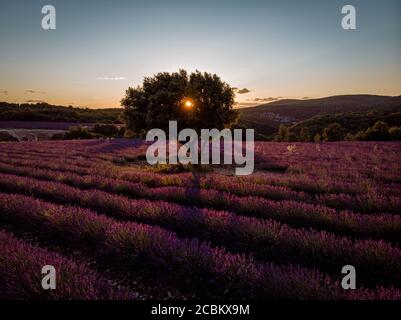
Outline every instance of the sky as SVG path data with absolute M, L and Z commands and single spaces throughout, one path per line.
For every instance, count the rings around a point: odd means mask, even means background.
M 270 0 L 184 0 L 79 0 L 0 0 L 0 101 L 16 102 L 20 103 L 42 101 L 54 104 L 90 107 L 118 107 L 127 87 L 141 85 L 143 78 L 164 71 L 172 72 L 182 68 L 191 71 L 197 70 L 215 73 L 232 86 L 240 89 L 236 98 L 241 107 L 282 98 L 313 98 L 343 94 L 366 94 L 401 95 L 401 1 L 397 0 Z M 349 3 L 356 8 L 356 30 L 343 30 L 341 8 Z M 56 8 L 56 30 L 42 30 L 42 7 L 49 4 Z

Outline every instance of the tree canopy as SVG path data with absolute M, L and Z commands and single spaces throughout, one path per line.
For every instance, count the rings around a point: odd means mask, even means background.
M 123 116 L 125 120 L 127 129 L 131 130 L 138 135 L 144 135 L 149 129 L 158 128 L 167 131 L 169 120 L 176 120 L 180 129 L 191 128 L 196 130 L 216 128 L 218 129 L 229 128 L 236 122 L 238 115 L 237 111 L 233 109 L 235 94 L 233 88 L 223 81 L 215 74 L 196 72 L 189 74 L 183 69 L 173 73 L 163 72 L 144 79 L 142 86 L 128 88 L 124 97 L 121 101 L 124 111 Z

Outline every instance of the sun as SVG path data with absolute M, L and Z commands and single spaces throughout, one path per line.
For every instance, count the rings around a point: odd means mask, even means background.
M 188 100 L 187 99 L 184 103 L 185 107 L 190 108 L 194 107 L 193 106 L 193 105 L 192 101 Z

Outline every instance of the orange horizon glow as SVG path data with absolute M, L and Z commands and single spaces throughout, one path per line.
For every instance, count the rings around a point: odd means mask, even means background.
M 125 89 L 115 89 L 116 92 L 106 92 L 102 87 L 98 92 L 95 88 L 91 88 L 88 93 L 72 90 L 68 93 L 47 91 L 43 86 L 43 93 L 33 94 L 27 94 L 19 92 L 16 90 L 11 91 L 6 94 L 0 94 L 0 101 L 2 102 L 23 104 L 28 103 L 35 104 L 39 101 L 53 105 L 70 106 L 77 108 L 101 109 L 110 108 L 122 108 L 120 102 L 122 95 L 117 94 Z M 276 96 L 281 96 L 278 100 L 285 99 L 297 99 L 301 100 L 310 99 L 316 99 L 339 95 L 346 95 L 365 94 L 389 96 L 401 96 L 401 89 L 397 90 L 397 86 L 393 84 L 393 88 L 377 90 L 354 90 L 346 89 L 338 90 L 320 90 L 321 93 L 313 92 L 314 94 L 302 95 L 299 88 L 296 93 L 293 88 L 289 88 L 286 95 L 284 90 L 279 92 Z M 263 88 L 245 95 L 237 95 L 234 109 L 238 109 L 257 106 L 276 101 L 254 101 L 261 96 L 274 96 L 270 90 L 263 93 Z M 189 111 L 195 107 L 194 101 L 189 99 L 182 100 L 182 107 Z

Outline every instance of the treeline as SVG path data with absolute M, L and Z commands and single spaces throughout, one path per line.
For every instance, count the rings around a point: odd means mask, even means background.
M 67 140 L 86 139 L 109 138 L 132 138 L 129 131 L 126 130 L 125 126 L 120 126 L 112 124 L 97 124 L 92 128 L 81 126 L 71 126 L 67 132 L 54 134 L 51 138 L 51 140 Z
M 88 123 L 122 123 L 120 116 L 122 109 L 115 108 L 101 109 L 78 108 L 70 106 L 63 106 L 51 105 L 46 103 L 28 104 L 19 104 L 3 102 L 0 102 L 0 121 L 38 121 L 61 122 Z
M 401 125 L 401 107 L 392 107 L 388 108 L 381 108 L 370 110 L 366 112 L 356 112 L 317 116 L 290 126 L 280 125 L 278 131 L 272 140 L 279 141 L 295 141 L 308 142 L 352 140 L 367 141 L 380 141 L 401 140 L 399 132 Z
M 332 123 L 320 133 L 316 133 L 313 137 L 307 127 L 302 127 L 298 135 L 293 132 L 292 133 L 291 128 L 281 125 L 274 140 L 277 141 L 284 141 L 288 142 L 292 141 L 307 142 L 321 142 L 344 141 L 342 140 L 351 141 L 401 141 L 401 127 L 394 126 L 390 127 L 386 122 L 381 121 L 377 121 L 373 126 L 369 127 L 365 130 L 361 130 L 354 134 L 354 133 L 349 132 L 338 123 Z

